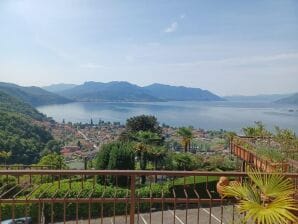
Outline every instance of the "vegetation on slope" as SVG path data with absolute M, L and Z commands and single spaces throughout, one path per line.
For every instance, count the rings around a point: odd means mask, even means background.
M 53 139 L 52 135 L 42 127 L 40 127 L 37 123 L 46 119 L 46 116 L 40 113 L 28 104 L 14 97 L 0 91 L 0 150 L 1 154 L 0 158 L 0 162 L 11 163 L 32 164 L 37 162 L 40 157 L 40 153 L 44 148 L 48 141 Z
M 19 100 L 15 97 L 9 95 L 5 93 L 0 91 L 0 111 L 4 111 L 11 112 L 20 113 L 28 116 L 34 119 L 38 120 L 42 120 L 46 119 L 46 116 L 37 111 L 37 110 L 28 104 L 23 102 Z
M 5 92 L 5 93 L 15 97 L 33 106 L 47 105 L 50 104 L 59 104 L 68 103 L 72 101 L 68 99 L 53 93 L 47 91 L 38 87 L 24 87 L 9 83 L 0 82 L 0 91 Z

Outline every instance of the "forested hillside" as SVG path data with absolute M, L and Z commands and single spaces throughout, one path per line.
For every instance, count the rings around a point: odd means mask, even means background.
M 4 92 L 21 100 L 22 101 L 27 103 L 33 106 L 47 105 L 52 104 L 62 104 L 72 102 L 72 100 L 63 97 L 53 93 L 47 91 L 41 88 L 32 86 L 31 87 L 27 87 L 19 86 L 15 84 L 9 83 L 0 82 L 0 91 Z
M 35 163 L 39 160 L 41 152 L 48 141 L 53 139 L 52 135 L 42 127 L 38 125 L 36 121 L 41 121 L 47 118 L 46 117 L 28 104 L 25 103 L 20 100 L 0 91 L 0 160 L 2 163 L 15 164 L 13 163 L 30 164 Z
M 28 104 L 21 101 L 15 97 L 9 95 L 5 93 L 0 91 L 0 111 L 14 112 L 23 114 L 28 116 L 37 120 L 41 120 L 46 119 L 46 116 L 37 111 L 37 110 Z

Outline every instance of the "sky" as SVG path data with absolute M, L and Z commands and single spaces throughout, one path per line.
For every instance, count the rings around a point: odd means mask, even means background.
M 292 0 L 188 0 L 106 0 L 35 0 L 0 0 L 0 82 L 10 82 L 27 86 L 43 86 L 56 83 L 69 83 L 80 84 L 86 81 L 108 82 L 113 81 L 126 81 L 143 86 L 156 83 L 203 88 L 223 96 L 228 95 L 249 95 L 298 92 L 298 0 Z

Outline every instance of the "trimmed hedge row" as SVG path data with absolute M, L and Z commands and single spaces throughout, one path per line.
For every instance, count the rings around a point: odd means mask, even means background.
M 62 221 L 64 217 L 64 208 L 66 212 L 66 220 L 72 220 L 76 219 L 76 211 L 78 208 L 78 219 L 88 219 L 90 210 L 90 215 L 92 219 L 100 217 L 102 212 L 104 216 L 107 216 L 129 214 L 129 204 L 121 203 L 92 203 L 91 204 L 85 203 L 57 203 L 53 204 L 49 203 L 39 204 L 15 204 L 14 213 L 15 218 L 29 216 L 33 218 L 33 223 L 37 223 L 39 210 L 44 216 L 46 223 L 50 223 L 52 211 L 53 208 L 53 217 L 55 222 Z M 94 183 L 90 180 L 85 181 L 82 188 L 81 181 L 72 182 L 71 189 L 68 181 L 62 180 L 60 183 L 60 189 L 58 186 L 58 182 L 42 184 L 33 194 L 31 198 L 90 198 L 88 197 L 97 198 L 105 197 L 108 198 L 121 198 L 130 197 L 130 189 L 111 186 L 106 186 Z M 172 181 L 167 181 L 163 184 L 153 184 L 140 187 L 136 189 L 136 197 L 149 198 L 151 189 L 152 197 L 161 198 L 163 193 L 164 197 L 172 197 L 172 190 L 175 189 L 177 197 L 185 197 L 185 187 L 181 178 L 180 179 L 176 179 L 174 185 Z M 196 198 L 193 192 L 194 187 L 197 189 L 201 198 L 209 198 L 206 189 L 206 184 L 204 178 L 197 179 L 195 185 L 193 182 L 192 177 L 186 179 L 186 189 L 190 198 Z M 9 219 L 12 217 L 13 208 L 12 205 L 6 204 L 1 204 L 2 220 Z M 208 188 L 211 192 L 213 198 L 217 198 L 216 187 L 217 178 L 215 177 L 209 179 Z M 148 212 L 150 208 L 150 203 L 137 203 L 137 210 L 141 212 Z M 160 204 L 151 205 L 157 209 L 162 205 Z M 172 206 L 170 203 L 166 206 Z
M 130 196 L 130 190 L 125 188 L 118 188 L 110 186 L 105 186 L 87 181 L 84 183 L 82 188 L 81 182 L 73 182 L 70 187 L 68 182 L 60 181 L 60 188 L 58 188 L 58 182 L 56 182 L 50 187 L 51 183 L 46 183 L 42 185 L 36 190 L 32 196 L 32 198 L 77 198 L 75 197 L 84 198 L 101 198 L 102 196 L 108 198 L 123 198 Z M 87 203 L 65 203 L 57 203 L 53 204 L 53 215 L 54 221 L 61 221 L 64 217 L 64 207 L 65 205 L 66 216 L 66 220 L 75 220 L 77 207 L 78 205 L 78 219 L 87 219 L 89 216 L 89 207 L 91 212 L 90 214 L 92 218 L 97 218 L 101 216 L 101 210 L 104 216 L 119 215 L 127 213 L 129 214 L 129 204 L 121 203 L 92 203 L 91 204 Z M 52 211 L 52 203 L 46 203 L 42 204 L 15 204 L 14 208 L 11 204 L 1 204 L 2 220 L 11 218 L 14 211 L 14 218 L 28 216 L 32 217 L 34 223 L 37 223 L 39 210 L 43 210 L 43 212 L 46 223 L 50 223 Z M 169 190 L 170 188 L 168 184 L 160 185 L 162 184 L 151 184 L 152 197 L 161 197 L 161 192 L 163 191 L 165 196 L 169 195 L 170 191 Z M 140 197 L 150 197 L 150 186 L 146 186 L 136 189 L 136 195 Z M 138 209 L 141 211 L 147 211 L 150 207 L 150 205 L 146 203 L 141 203 Z

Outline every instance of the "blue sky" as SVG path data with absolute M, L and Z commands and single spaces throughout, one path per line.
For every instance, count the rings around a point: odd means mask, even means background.
M 0 0 L 0 81 L 17 83 L 23 85 L 34 85 L 41 86 L 54 83 L 80 83 L 91 80 L 105 82 L 116 80 L 125 80 L 142 86 L 157 82 L 161 83 L 197 87 L 210 90 L 221 95 L 230 95 L 234 94 L 253 95 L 263 93 L 289 93 L 298 91 L 298 0 L 225 0 L 195 1 L 141 0 L 109 0 L 105 1 L 95 0 L 44 0 L 40 1 Z

